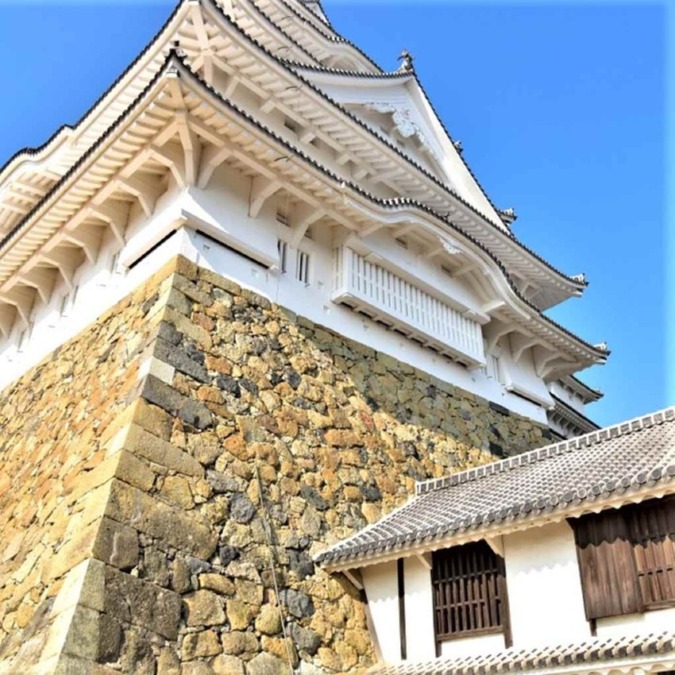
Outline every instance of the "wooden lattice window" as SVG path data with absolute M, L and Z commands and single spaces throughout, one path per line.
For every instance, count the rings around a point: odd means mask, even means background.
M 432 576 L 436 640 L 440 642 L 451 639 L 489 633 L 504 632 L 507 621 L 506 589 L 503 558 L 495 554 L 486 542 L 477 542 L 440 551 L 433 553 Z
M 571 521 L 575 534 L 587 618 L 591 620 L 612 616 L 641 612 L 645 610 L 675 604 L 675 498 L 671 497 L 585 516 Z
M 651 500 L 640 505 L 633 506 L 626 508 L 626 517 L 635 560 L 638 585 L 641 598 L 645 607 L 649 608 L 665 604 L 675 603 L 675 498 L 659 500 Z

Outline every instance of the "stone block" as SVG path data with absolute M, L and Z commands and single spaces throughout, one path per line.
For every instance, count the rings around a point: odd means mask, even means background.
M 95 558 L 105 563 L 113 566 L 121 570 L 127 570 L 137 566 L 139 558 L 139 551 L 138 532 L 131 527 L 104 517 L 101 522 L 92 553 Z
M 140 426 L 134 424 L 129 427 L 124 443 L 124 447 L 152 462 L 171 470 L 190 476 L 201 477 L 205 474 L 199 461 L 187 453 L 181 450 L 162 438 L 148 432 Z
M 128 523 L 137 530 L 159 539 L 178 549 L 203 559 L 209 559 L 217 547 L 217 534 L 195 514 L 188 515 L 182 511 L 172 507 L 120 481 L 112 480 L 110 498 L 105 514 L 119 522 Z
M 124 623 L 130 623 L 172 640 L 177 639 L 181 608 L 181 600 L 178 594 L 124 573 L 107 566 L 106 575 L 105 612 Z
M 199 590 L 189 595 L 184 598 L 187 614 L 187 625 L 192 627 L 201 626 L 211 626 L 222 625 L 225 621 L 224 601 L 219 595 L 207 590 Z
M 182 395 L 174 388 L 152 376 L 147 376 L 139 395 L 147 401 L 161 408 L 172 415 L 177 416 L 190 425 L 198 429 L 204 429 L 213 425 L 214 421 L 212 413 L 203 404 L 196 400 Z
M 208 630 L 195 633 L 190 633 L 184 636 L 181 648 L 182 658 L 186 661 L 190 661 L 196 659 L 203 659 L 220 654 L 221 650 L 221 644 L 217 633 L 213 630 Z

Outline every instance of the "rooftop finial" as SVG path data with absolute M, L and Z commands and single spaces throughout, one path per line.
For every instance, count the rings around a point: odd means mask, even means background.
M 402 63 L 398 70 L 401 72 L 414 72 L 413 60 L 414 60 L 413 56 L 406 50 L 403 50 L 397 60 L 402 61 Z
M 579 283 L 583 284 L 587 284 L 587 279 L 586 274 L 582 272 L 582 273 L 575 275 L 572 276 L 571 279 Z
M 596 349 L 603 352 L 609 352 L 609 348 L 607 343 L 608 342 L 604 341 L 602 342 L 594 345 L 595 349 Z
M 501 218 L 504 223 L 510 226 L 512 223 L 516 221 L 518 217 L 516 212 L 514 208 L 511 207 L 506 209 L 498 209 L 498 212 Z
M 463 145 L 461 140 L 456 140 L 452 142 L 455 149 L 456 149 L 459 154 L 462 154 L 463 150 Z

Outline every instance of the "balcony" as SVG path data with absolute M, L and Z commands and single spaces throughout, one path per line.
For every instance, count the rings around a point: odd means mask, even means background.
M 417 341 L 471 367 L 485 365 L 481 326 L 444 302 L 392 272 L 368 260 L 347 246 L 335 250 L 335 282 L 332 297 L 334 302 L 347 305 L 383 323 Z

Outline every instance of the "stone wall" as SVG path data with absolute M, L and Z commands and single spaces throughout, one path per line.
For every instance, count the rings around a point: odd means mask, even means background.
M 0 569 L 0 609 L 6 617 L 0 659 L 20 655 L 4 669 L 56 658 L 60 668 L 76 668 L 145 673 L 285 673 L 291 666 L 333 672 L 359 671 L 374 661 L 362 596 L 346 579 L 314 569 L 312 555 L 361 528 L 409 498 L 416 480 L 449 473 L 546 443 L 544 428 L 299 318 L 228 281 L 181 258 L 134 295 L 7 392 L 0 417 L 19 418 L 1 440 L 12 467 L 9 483 L 19 486 L 0 511 L 13 522 L 10 548 Z M 60 530 L 42 515 L 48 502 L 66 515 Z M 86 530 L 90 522 L 87 543 L 60 557 L 60 549 Z M 20 429 L 26 408 L 34 411 L 35 426 L 47 435 Z M 58 623 L 56 649 L 45 636 Z M 68 621 L 56 619 L 62 606 L 69 607 Z M 42 570 L 38 576 L 21 572 L 25 567 Z M 76 515 L 81 503 L 87 516 Z M 47 391 L 55 379 L 59 390 Z

